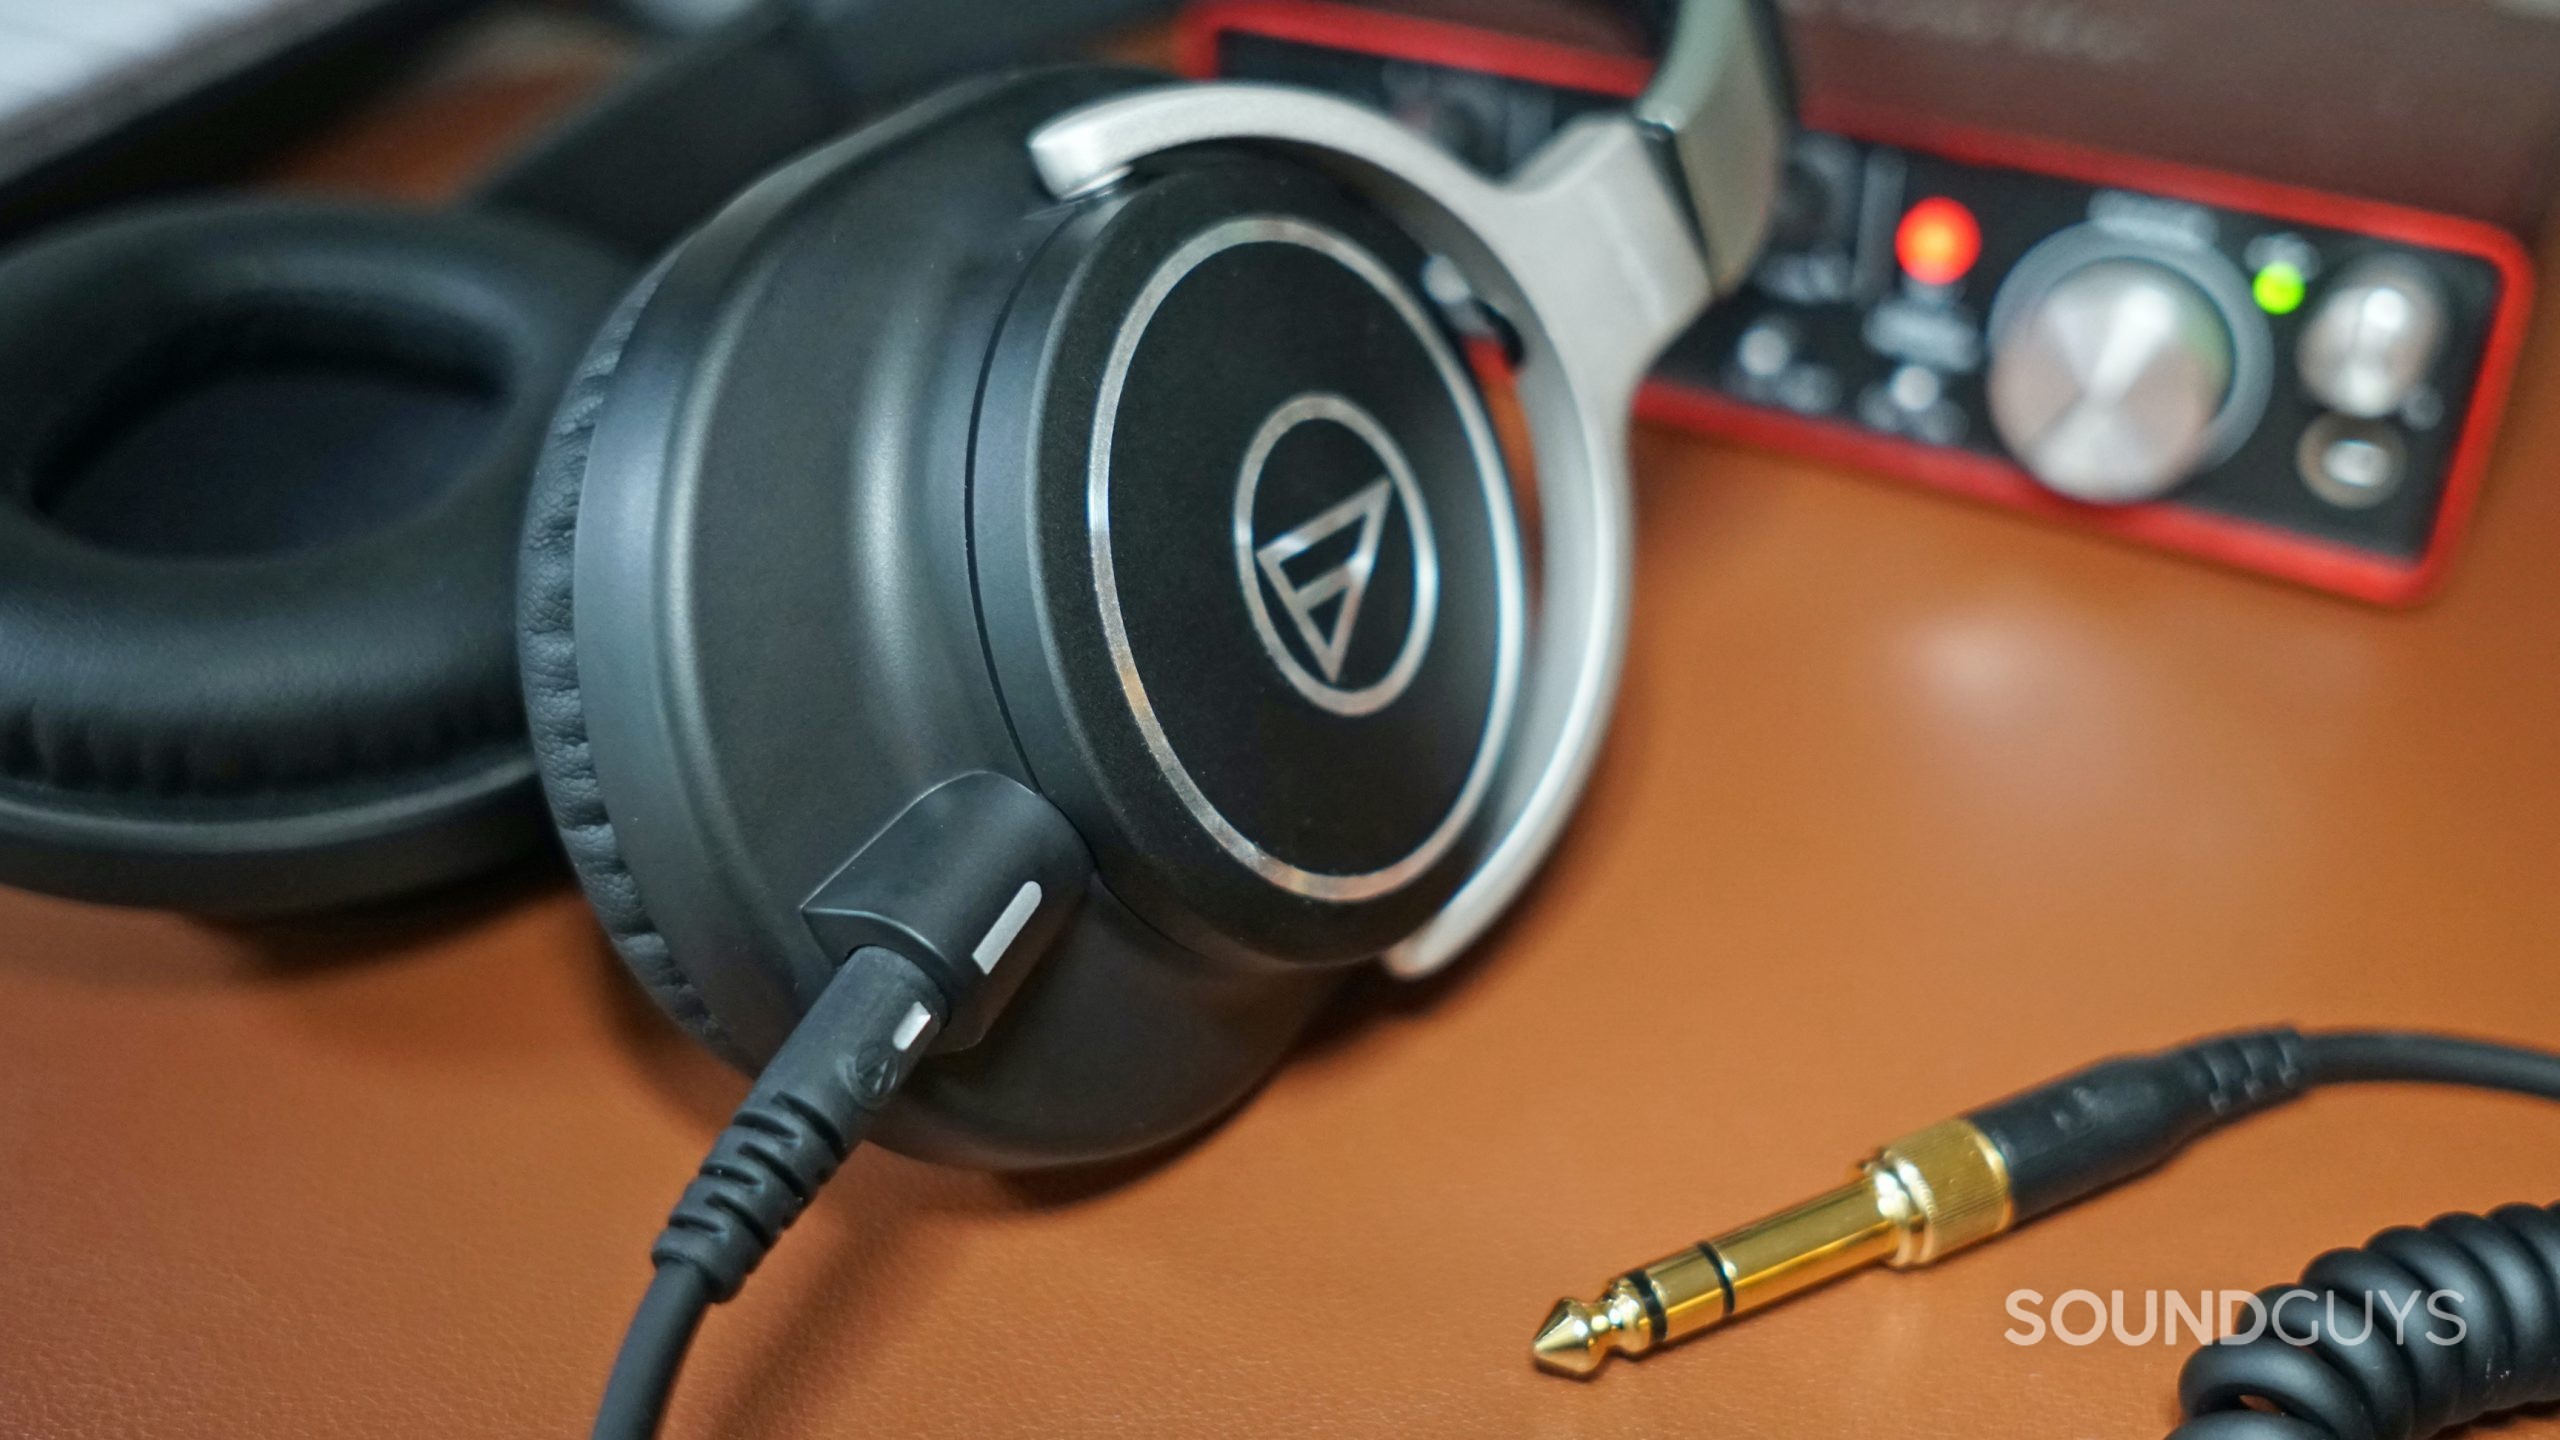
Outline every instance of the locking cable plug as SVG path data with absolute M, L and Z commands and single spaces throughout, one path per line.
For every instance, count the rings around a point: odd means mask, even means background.
M 654 1435 L 687 1348 L 708 1306 L 729 1300 L 850 1154 L 942 1029 L 945 1000 L 923 971 L 891 950 L 874 947 L 851 956 L 763 1074 L 688 1184 L 650 1253 L 656 1269 L 614 1365 L 593 1431 L 597 1440 Z
M 1003 775 L 974 772 L 925 792 L 863 847 L 801 907 L 813 938 L 830 953 L 847 956 L 767 1066 L 683 1192 L 650 1253 L 656 1268 L 612 1369 L 593 1429 L 596 1440 L 638 1440 L 656 1433 L 685 1354 L 708 1306 L 729 1300 L 845 1161 L 927 1054 L 976 1045 L 1079 906 L 1091 879 L 1091 861 L 1068 821 L 1036 794 Z

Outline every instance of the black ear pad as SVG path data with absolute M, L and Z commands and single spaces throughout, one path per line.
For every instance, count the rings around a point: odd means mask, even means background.
M 541 832 L 510 643 L 514 561 L 524 491 L 563 380 L 626 273 L 613 260 L 545 230 L 477 217 L 404 214 L 327 205 L 236 201 L 159 207 L 53 235 L 0 263 L 0 880 L 84 898 L 234 913 L 329 907 L 407 891 L 480 870 L 531 847 Z
M 525 518 L 519 567 L 518 644 L 525 710 L 533 751 L 561 843 L 605 932 L 626 966 L 667 1013 L 715 1052 L 742 1066 L 747 1062 L 713 1017 L 647 914 L 605 808 L 587 733 L 576 653 L 574 595 L 576 529 L 595 429 L 637 321 L 664 272 L 661 267 L 637 284 L 600 330 L 570 383 L 536 472 Z

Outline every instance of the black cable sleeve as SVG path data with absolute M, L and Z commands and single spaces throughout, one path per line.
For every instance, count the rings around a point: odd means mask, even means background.
M 2188 1418 L 2169 1440 L 2420 1440 L 2504 1411 L 2560 1402 L 2560 1208 L 2517 1204 L 2482 1215 L 2452 1213 L 2419 1228 L 2386 1229 L 2361 1248 L 2333 1250 L 2312 1261 L 2297 1282 L 2260 1292 L 2271 1322 L 2254 1336 L 2227 1338 L 2192 1355 L 2180 1374 L 2180 1403 Z M 2560 1056 L 2482 1041 L 2400 1032 L 2332 1032 L 2304 1037 L 2300 1054 L 2310 1085 L 2409 1081 L 2452 1084 L 2560 1100 Z
M 2414 1081 L 2490 1089 L 2560 1100 L 2560 1056 L 2496 1043 L 2419 1033 L 2387 1031 L 2340 1031 L 2307 1037 L 2306 1056 L 2315 1085 L 2364 1082 Z
M 593 1427 L 594 1440 L 635 1440 L 656 1434 L 677 1373 L 710 1303 L 709 1281 L 689 1265 L 672 1265 L 659 1268 L 637 1309 L 616 1358 Z

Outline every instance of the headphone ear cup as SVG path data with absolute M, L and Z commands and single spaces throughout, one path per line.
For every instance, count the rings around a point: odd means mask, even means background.
M 626 967 L 671 1019 L 727 1062 L 752 1074 L 766 1058 L 727 1024 L 647 909 L 620 835 L 607 811 L 589 731 L 589 696 L 582 678 L 576 623 L 577 542 L 594 446 L 643 318 L 671 274 L 789 212 L 806 189 L 836 167 L 857 171 L 862 162 L 954 128 L 997 83 L 958 85 L 844 136 L 802 162 L 765 178 L 660 259 L 630 290 L 595 334 L 565 391 L 535 472 L 525 511 L 518 570 L 517 638 L 524 708 L 535 761 L 559 840 L 607 936 Z M 918 198 L 884 184 L 871 191 L 883 215 Z M 666 420 L 668 400 L 635 397 L 629 412 Z M 879 368 L 863 370 L 866 383 L 879 380 Z M 683 309 L 706 298 L 689 291 Z M 972 183 L 964 174 L 950 179 L 955 188 Z M 618 486 L 630 477 L 604 477 Z
M 563 842 L 621 958 L 668 1014 L 729 1062 L 752 1071 L 771 1058 L 844 957 L 808 905 L 917 802 L 957 777 L 993 773 L 1039 791 L 985 649 L 984 583 L 1012 552 L 977 566 L 980 415 L 998 407 L 1041 373 L 1049 322 L 1024 293 L 1061 275 L 1034 262 L 1110 236 L 1129 194 L 1060 205 L 1022 160 L 1027 139 L 1058 113 L 1156 82 L 1133 71 L 1056 69 L 961 87 L 822 148 L 751 189 L 674 249 L 603 330 L 566 399 L 527 508 L 519 634 L 529 727 Z M 981 1044 L 929 1066 L 882 1119 L 876 1138 L 909 1153 L 1009 1168 L 1105 1158 L 1172 1138 L 1232 1105 L 1283 1052 L 1341 972 L 1188 950 L 1106 888 L 1092 887 L 1052 953 Z M 1212 163 L 1198 182 L 1263 214 L 1267 163 L 1241 155 Z M 1189 201 L 1144 234 L 1178 245 Z
M 575 638 L 576 532 L 595 432 L 636 324 L 664 273 L 664 263 L 633 287 L 599 331 L 568 385 L 535 474 L 526 510 L 519 563 L 517 626 L 521 678 L 531 747 L 561 843 L 606 934 L 626 966 L 667 1013 L 714 1052 L 744 1067 L 749 1063 L 710 1011 L 647 913 L 605 807 L 588 737 Z
M 522 223 L 299 203 L 228 201 L 156 207 L 52 235 L 0 263 L 0 768 L 0 880 L 81 898 L 230 913 L 315 909 L 364 901 L 460 878 L 526 851 L 541 837 L 510 644 L 515 542 L 529 476 L 563 381 L 625 273 L 610 257 Z
M 599 435 L 645 434 L 638 451 L 652 453 L 675 443 L 657 438 L 696 393 L 731 393 L 714 360 L 669 341 L 704 321 L 704 309 L 736 301 L 730 263 L 794 227 L 816 192 L 851 185 L 865 198 L 846 207 L 868 215 L 914 215 L 919 207 L 1020 183 L 1006 170 L 940 166 L 929 194 L 873 173 L 886 158 L 964 133 L 1004 82 L 957 85 L 845 136 L 753 187 L 661 259 L 605 321 L 568 386 L 528 497 L 519 565 L 518 644 L 528 731 L 559 839 L 605 932 L 626 967 L 673 1020 L 724 1060 L 751 1073 L 770 1055 L 756 1045 L 760 1020 L 769 1032 L 776 1016 L 722 1009 L 719 973 L 696 974 L 658 917 L 672 913 L 680 935 L 685 901 L 659 889 L 655 912 L 645 902 L 632 855 L 608 810 L 589 726 L 616 704 L 648 708 L 655 700 L 590 685 L 596 658 L 580 654 L 577 589 L 580 524 L 597 525 L 581 511 L 593 478 L 599 514 L 660 482 L 649 462 L 620 447 L 603 463 L 594 454 Z M 926 344 L 897 348 L 868 322 L 879 292 L 903 293 L 895 263 L 884 257 L 814 303 L 849 329 L 823 345 L 784 347 L 817 372 L 858 377 L 859 393 L 842 394 L 825 425 L 849 425 L 875 391 L 891 391 L 935 364 L 939 353 Z M 792 449 L 758 514 L 786 514 L 809 457 Z M 819 467 L 835 504 L 876 484 L 866 471 L 843 472 L 832 459 Z M 751 963 L 696 945 L 691 964 L 751 969 Z M 745 386 L 796 394 L 805 378 L 788 367 L 772 384 Z M 608 605 L 597 612 L 610 624 L 647 622 Z

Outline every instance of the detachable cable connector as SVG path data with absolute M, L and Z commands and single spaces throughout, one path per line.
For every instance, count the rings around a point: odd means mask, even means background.
M 657 1266 L 688 1265 L 706 1277 L 714 1303 L 731 1300 L 762 1258 L 846 1159 L 940 1033 L 946 1000 L 918 967 L 893 951 L 871 947 L 853 954 L 759 1079 L 677 1202 L 650 1256 Z
M 1006 777 L 982 773 L 959 777 L 924 794 L 861 848 L 802 908 L 814 938 L 845 958 L 766 1068 L 685 1189 L 650 1253 L 657 1268 L 615 1362 L 592 1432 L 597 1440 L 634 1440 L 655 1434 L 685 1353 L 707 1307 L 729 1300 L 865 1137 L 874 1121 L 929 1053 L 976 1044 L 1082 901 L 1092 873 L 1090 859 L 1069 823 L 1036 794 Z
M 691 1336 L 709 1305 L 729 1301 L 857 1145 L 939 1033 L 947 1001 L 921 969 L 889 949 L 869 948 L 851 956 L 763 1074 L 688 1184 L 650 1253 L 657 1268 L 613 1368 L 593 1430 L 597 1440 L 654 1435 Z

